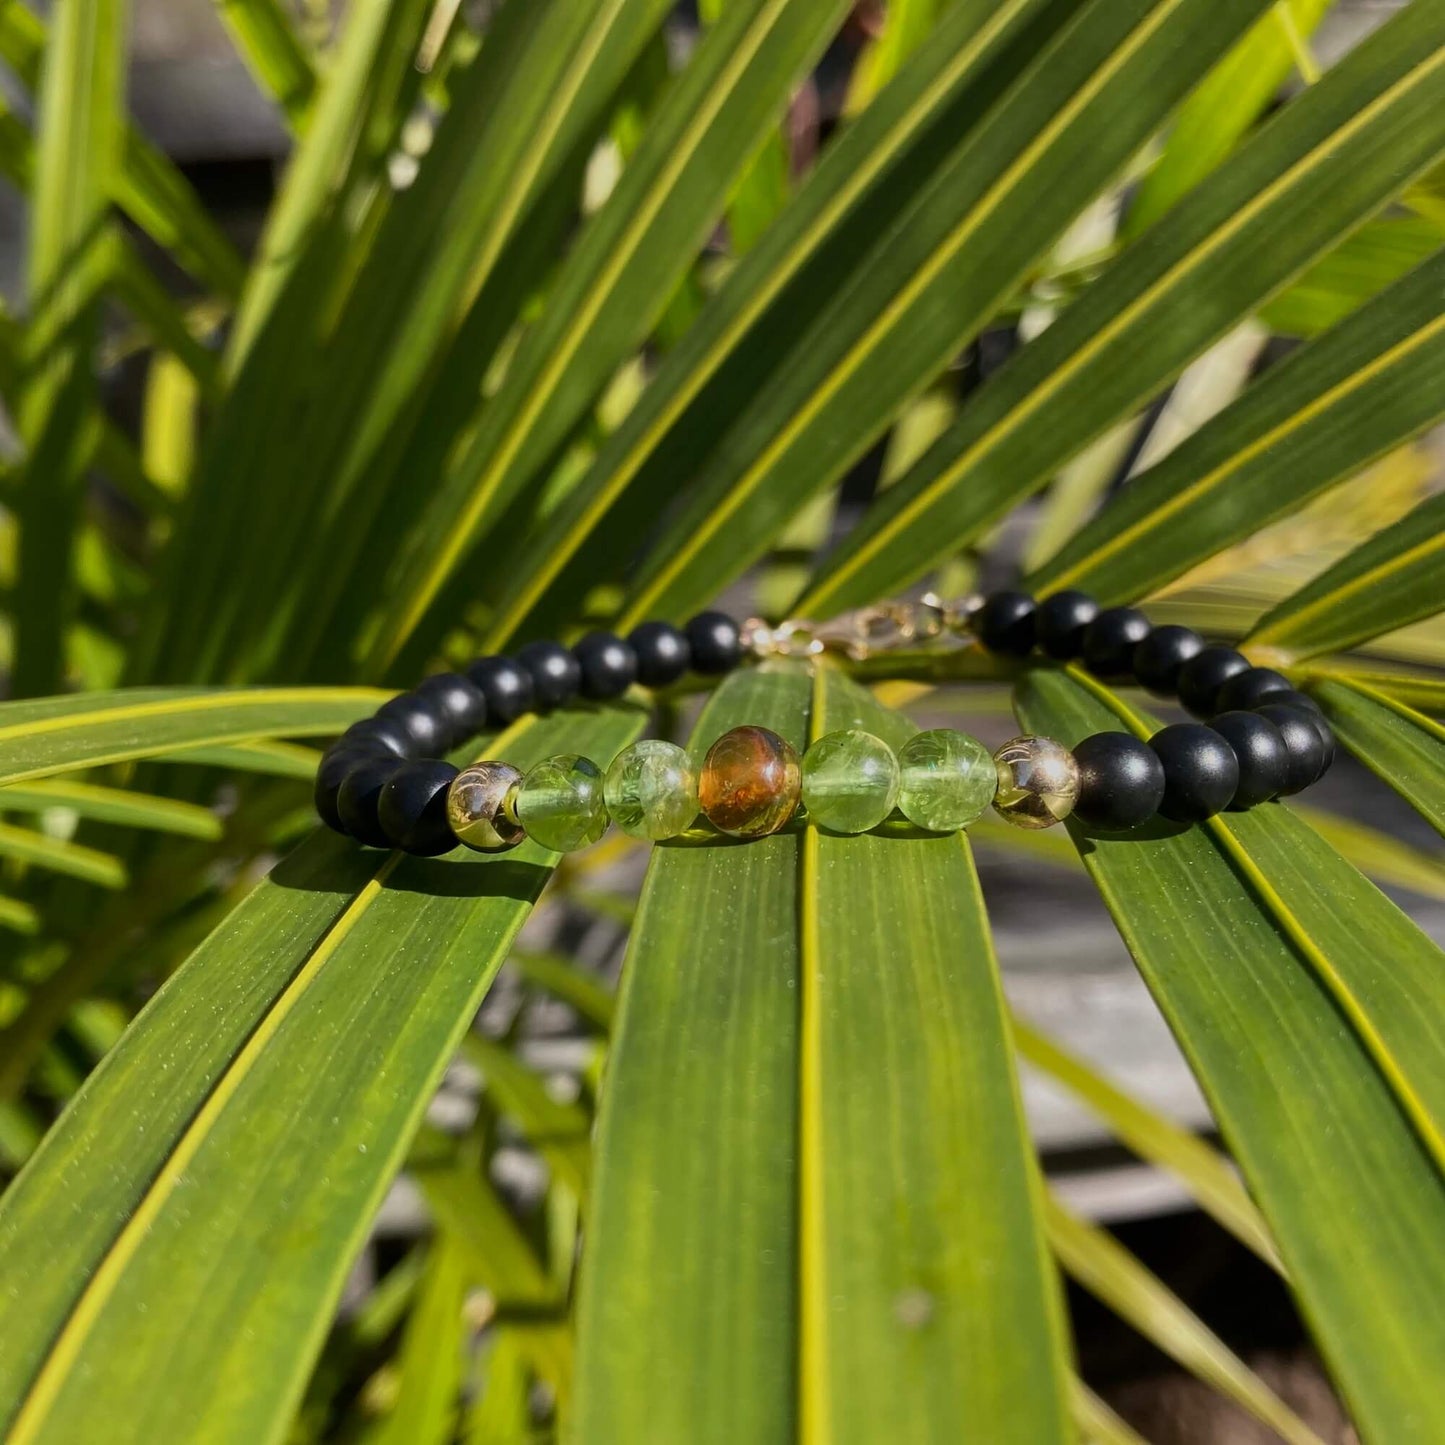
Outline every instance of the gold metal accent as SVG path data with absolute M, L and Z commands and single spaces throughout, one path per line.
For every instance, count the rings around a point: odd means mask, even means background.
M 1073 811 L 1079 792 L 1078 767 L 1071 753 L 1055 740 L 1046 737 L 1022 736 L 1005 743 L 993 755 L 999 779 L 993 808 L 1008 822 L 1025 829 L 1042 829 L 1057 823 Z
M 452 829 L 461 843 L 479 852 L 490 853 L 509 850 L 523 841 L 526 835 L 508 804 L 522 780 L 522 773 L 511 765 L 497 761 L 481 761 L 461 770 L 450 784 L 447 797 L 447 818 Z
M 741 630 L 742 646 L 756 658 L 816 656 L 826 651 L 840 652 L 857 662 L 879 654 L 908 649 L 951 635 L 957 636 L 967 632 L 984 599 L 973 595 L 949 602 L 930 592 L 917 601 L 891 601 L 842 613 L 825 621 L 798 618 L 786 619 L 774 628 L 761 618 L 748 618 Z

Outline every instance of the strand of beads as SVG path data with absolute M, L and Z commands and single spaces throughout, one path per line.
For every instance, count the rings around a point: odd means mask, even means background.
M 819 737 L 801 758 L 786 740 L 766 727 L 740 726 L 717 738 L 696 770 L 686 750 L 666 741 L 646 740 L 624 749 L 604 772 L 594 762 L 571 754 L 545 760 L 523 775 L 505 763 L 481 761 L 457 773 L 447 791 L 446 820 L 454 839 L 482 852 L 503 852 L 529 837 L 558 852 L 570 851 L 599 840 L 610 821 L 632 837 L 656 841 L 678 836 L 703 820 L 717 832 L 744 840 L 775 834 L 806 809 L 808 820 L 834 833 L 855 834 L 873 829 L 896 813 L 919 828 L 936 833 L 952 833 L 973 824 L 990 806 L 1021 827 L 1044 827 L 1068 815 L 1078 795 L 1080 776 L 1072 756 L 1049 738 L 1019 737 L 992 754 L 976 738 L 948 728 L 918 733 L 896 754 L 884 741 L 863 730 L 841 730 Z
M 1196 823 L 1227 809 L 1237 811 L 1306 789 L 1328 770 L 1335 756 L 1335 737 L 1319 706 L 1278 671 L 1254 665 L 1236 649 L 1208 645 L 1196 631 L 1180 626 L 1153 627 L 1143 613 L 1131 607 L 1101 608 L 1089 595 L 1068 589 L 1038 602 L 1025 592 L 997 592 L 971 610 L 968 626 L 986 649 L 1003 656 L 1026 657 L 1036 649 L 1058 661 L 1078 661 L 1095 676 L 1112 683 L 1134 681 L 1159 697 L 1177 696 L 1187 711 L 1209 722 L 1169 724 L 1145 742 L 1115 731 L 1086 737 L 1073 752 L 1079 775 L 1078 817 L 1100 830 L 1124 830 L 1143 824 L 1156 814 L 1175 822 Z
M 596 702 L 618 697 L 635 682 L 654 688 L 669 685 L 691 671 L 705 677 L 717 677 L 735 668 L 744 657 L 740 626 L 724 614 L 710 611 L 697 615 L 682 629 L 660 622 L 643 623 L 624 639 L 603 631 L 586 635 L 571 649 L 554 642 L 535 642 L 520 649 L 514 658 L 496 655 L 479 658 L 462 673 L 438 674 L 384 704 L 373 717 L 353 725 L 325 754 L 318 768 L 314 796 L 317 813 L 328 826 L 373 847 L 397 847 L 425 857 L 455 848 L 459 835 L 448 820 L 449 794 L 459 770 L 441 757 L 490 726 L 505 726 L 528 712 L 546 713 L 579 697 Z M 528 810 L 536 828 L 551 833 L 550 811 L 566 808 L 574 790 L 600 803 L 597 785 L 575 759 L 572 767 L 555 770 L 552 789 L 533 788 Z M 482 773 L 468 768 L 467 796 L 473 800 L 461 816 L 486 816 L 485 799 L 503 797 L 520 777 L 505 764 L 493 763 Z M 493 843 L 485 825 L 474 836 L 487 847 L 501 844 L 502 832 Z M 514 831 L 522 826 L 492 810 L 502 828 Z

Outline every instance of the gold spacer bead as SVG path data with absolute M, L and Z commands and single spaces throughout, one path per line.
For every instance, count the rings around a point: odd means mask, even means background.
M 1022 736 L 1007 742 L 994 753 L 994 760 L 998 776 L 998 787 L 993 806 L 1006 821 L 1025 829 L 1042 829 L 1056 824 L 1072 812 L 1078 797 L 1079 777 L 1078 767 L 1071 753 L 1054 740 L 1046 737 Z
M 479 852 L 489 853 L 506 851 L 520 844 L 527 834 L 507 804 L 522 780 L 521 771 L 504 762 L 482 761 L 471 765 L 459 772 L 450 785 L 447 797 L 447 817 L 452 830 L 462 844 Z

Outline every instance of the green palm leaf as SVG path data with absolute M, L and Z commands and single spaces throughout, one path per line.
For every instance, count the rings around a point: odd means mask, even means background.
M 1367 1439 L 1427 1441 L 1443 1427 L 1429 1379 L 1444 1341 L 1431 1338 L 1433 1285 L 1420 1277 L 1419 1263 L 1445 1222 L 1445 1189 L 1435 1163 L 1354 1029 L 1342 1026 L 1334 997 L 1210 832 L 1193 829 L 1148 840 L 1075 839 L 1129 948 L 1189 1059 L 1268 1223 L 1308 1321 Z M 1032 673 L 1019 696 L 1024 724 L 1071 742 L 1092 731 L 1119 726 L 1119 716 L 1063 676 Z M 1353 1269 L 1337 1268 L 1341 1250 L 1349 1252 Z M 1393 1223 L 1388 1233 L 1370 1226 L 1387 1215 Z M 1324 1117 L 1334 1122 L 1328 1135 L 1318 1125 Z
M 803 1435 L 868 1441 L 883 1427 L 917 1439 L 1065 1439 L 1063 1357 L 1054 1290 L 1037 1231 L 1038 1192 L 1023 1134 L 992 957 L 968 855 L 957 839 L 835 838 L 811 830 L 741 847 L 681 845 L 657 850 L 632 945 L 603 1106 L 596 1187 L 581 1284 L 577 1431 L 585 1440 L 792 1440 L 796 1409 Z M 744 718 L 792 737 L 860 724 L 897 739 L 908 726 L 826 671 L 813 684 L 797 672 L 738 678 L 722 688 L 697 725 L 696 749 Z M 646 1107 L 662 1089 L 672 1101 L 666 1112 Z M 881 1146 L 897 1176 L 872 1166 Z M 701 1156 L 686 1143 L 700 1134 L 712 1142 Z M 892 967 L 877 968 L 880 946 L 894 955 Z M 640 1370 L 659 1384 L 639 1392 Z
M 1198 563 L 1297 507 L 1418 433 L 1445 412 L 1445 254 L 1445 250 L 1341 324 L 1270 371 L 1243 396 L 1131 484 L 1029 579 L 1042 592 L 1078 585 L 1111 602 L 1148 594 Z M 1287 447 L 1288 467 L 1279 465 Z
M 826 564 L 797 607 L 817 613 L 862 602 L 914 579 L 1047 480 L 1049 472 L 1125 413 L 1146 402 L 1166 378 L 1279 288 L 1325 248 L 1384 204 L 1445 149 L 1445 21 L 1428 6 L 1410 6 L 1284 111 L 1113 264 L 1108 272 L 988 386 L 908 475 L 897 483 Z M 1044 406 L 1051 424 L 1037 425 Z
M 477 855 L 437 862 L 370 857 L 328 839 L 315 839 L 278 870 L 200 949 L 118 1048 L 0 1205 L 0 1298 L 7 1348 L 0 1370 L 0 1412 L 12 1440 L 76 1439 L 101 1429 L 113 1439 L 153 1440 L 199 1429 L 218 1440 L 270 1439 L 293 1408 L 349 1262 L 444 1066 L 554 859 L 536 846 L 498 861 Z M 641 718 L 622 710 L 524 727 L 502 750 L 523 761 L 569 746 L 605 754 L 634 736 Z M 126 1109 L 139 1109 L 150 1122 L 143 1139 L 118 1151 L 104 1175 L 90 1171 L 99 1132 Z M 186 1201 L 242 1168 L 250 1181 L 223 1209 L 193 1212 Z M 287 1257 L 290 1269 L 234 1269 L 224 1291 L 211 1288 L 217 1252 L 255 1259 Z M 164 1359 L 173 1387 L 142 1402 L 133 1392 Z M 131 1399 L 122 1421 L 113 1406 Z

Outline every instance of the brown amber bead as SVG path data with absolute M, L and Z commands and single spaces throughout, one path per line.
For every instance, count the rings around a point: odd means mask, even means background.
M 753 838 L 775 833 L 789 821 L 797 807 L 802 786 L 799 755 L 785 739 L 770 730 L 754 726 L 740 726 L 720 736 L 708 751 L 699 780 L 699 799 L 702 812 L 717 829 L 732 836 Z

